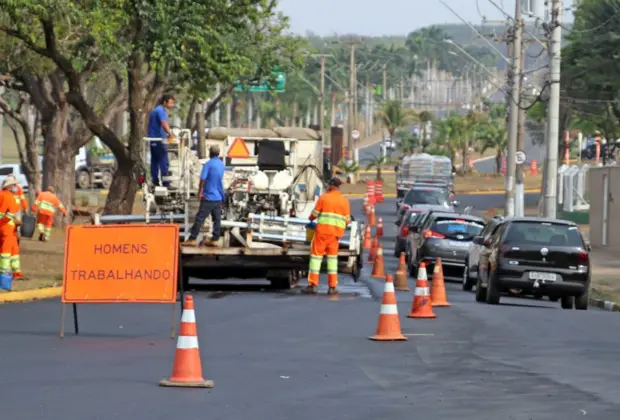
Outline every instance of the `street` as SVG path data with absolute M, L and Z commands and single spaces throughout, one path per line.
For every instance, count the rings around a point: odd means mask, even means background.
M 250 286 L 201 289 L 194 292 L 204 377 L 216 381 L 214 390 L 159 388 L 158 381 L 170 374 L 176 342 L 170 339 L 171 308 L 160 305 L 79 305 L 81 335 L 73 336 L 68 319 L 66 338 L 58 338 L 60 306 L 59 300 L 1 306 L 0 351 L 0 403 L 8 420 L 115 419 L 127 420 L 193 418 L 270 420 L 336 418 L 367 419 L 387 418 L 482 419 L 620 419 L 616 388 L 620 378 L 616 365 L 620 319 L 615 313 L 593 310 L 585 312 L 561 310 L 558 303 L 504 297 L 500 306 L 475 303 L 473 293 L 461 291 L 459 283 L 446 285 L 451 308 L 435 308 L 436 320 L 407 320 L 413 292 L 398 292 L 400 321 L 408 342 L 374 342 L 367 339 L 376 329 L 380 303 L 367 292 L 380 299 L 384 282 L 367 278 L 371 267 L 365 266 L 362 284 L 342 276 L 340 297 L 326 297 L 324 276 L 320 296 L 301 296 L 297 290 L 282 292 Z M 387 272 L 395 272 L 397 261 L 392 255 L 395 231 L 393 198 L 376 207 L 385 224 L 384 250 Z M 462 202 L 479 202 L 481 196 L 459 197 Z M 353 200 L 352 209 L 360 217 L 360 200 Z M 409 287 L 413 290 L 416 280 L 409 278 Z

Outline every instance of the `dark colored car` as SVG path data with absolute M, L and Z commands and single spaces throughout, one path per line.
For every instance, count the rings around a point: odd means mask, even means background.
M 477 278 L 479 257 L 485 246 L 476 243 L 472 241 L 469 247 L 468 254 L 465 263 L 465 267 L 463 271 L 463 279 L 462 288 L 466 291 L 471 291 L 476 282 Z M 503 221 L 503 216 L 496 216 L 490 220 L 489 220 L 480 234 L 484 239 L 488 238 L 494 230 L 496 226 Z
M 479 236 L 475 238 L 475 242 L 484 246 L 479 259 L 476 289 L 476 300 L 480 302 L 485 301 L 490 304 L 499 304 L 501 294 L 511 289 L 521 289 L 526 295 L 547 296 L 553 300 L 559 298 L 563 309 L 573 309 L 586 310 L 588 305 L 591 268 L 589 251 L 591 246 L 584 241 L 577 225 L 569 221 L 531 217 L 509 218 L 495 227 L 491 235 L 486 238 Z
M 397 199 L 397 215 L 402 218 L 402 216 L 407 209 L 415 205 L 426 205 L 441 206 L 447 209 L 454 209 L 454 207 L 458 207 L 459 203 L 453 200 L 454 197 L 449 188 L 434 186 L 414 186 L 408 190 L 400 203 Z
M 445 280 L 461 281 L 470 244 L 474 238 L 480 234 L 484 227 L 484 219 L 478 216 L 436 212 L 427 217 L 423 223 L 416 228 L 418 234 L 418 241 L 416 255 L 416 270 L 421 262 L 425 262 L 429 274 L 434 268 L 436 258 L 441 257 L 444 276 Z
M 399 219 L 397 219 L 395 223 L 398 227 L 394 252 L 394 256 L 399 257 L 401 252 L 406 252 L 408 255 L 407 249 L 407 245 L 410 228 L 420 214 L 431 211 L 441 211 L 445 212 L 446 210 L 443 206 L 421 205 L 415 205 L 404 212 L 404 216 Z

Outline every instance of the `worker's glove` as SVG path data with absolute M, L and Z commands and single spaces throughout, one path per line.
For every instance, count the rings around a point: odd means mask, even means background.
M 306 225 L 307 230 L 308 229 L 314 229 L 316 226 L 316 222 L 314 221 L 312 221 L 310 222 Z
M 22 225 L 22 221 L 18 219 L 15 220 L 15 224 L 16 226 L 20 226 Z

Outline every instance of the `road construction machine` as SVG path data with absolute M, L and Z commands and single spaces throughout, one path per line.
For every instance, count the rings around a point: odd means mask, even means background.
M 307 273 L 310 253 L 306 226 L 317 199 L 326 189 L 321 171 L 323 166 L 322 140 L 319 133 L 313 130 L 300 128 L 244 129 L 212 128 L 207 132 L 204 151 L 215 145 L 219 147 L 225 166 L 223 185 L 226 195 L 222 208 L 221 236 L 216 247 L 200 247 L 181 246 L 180 277 L 186 289 L 193 281 L 222 279 L 268 279 L 275 288 L 290 288 Z M 94 224 L 135 223 L 180 223 L 181 241 L 188 238 L 199 204 L 199 178 L 202 167 L 208 159 L 200 159 L 192 146 L 192 138 L 190 130 L 176 130 L 176 142 L 168 144 L 169 174 L 161 179 L 170 183 L 168 188 L 144 179 L 141 188 L 145 211 L 142 215 L 94 215 Z M 352 274 L 356 280 L 362 267 L 362 226 L 354 220 L 340 242 L 339 271 Z M 201 228 L 198 240 L 212 237 L 213 223 L 209 216 Z M 163 140 L 146 138 L 146 142 Z

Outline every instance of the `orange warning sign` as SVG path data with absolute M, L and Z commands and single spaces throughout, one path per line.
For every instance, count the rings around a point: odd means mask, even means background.
M 178 258 L 179 242 L 179 225 L 161 224 L 159 225 L 144 225 L 70 226 L 67 231 L 63 282 L 62 303 L 175 303 L 177 299 Z
M 230 147 L 228 153 L 227 158 L 248 158 L 250 155 L 249 151 L 245 143 L 242 138 L 236 138 Z

